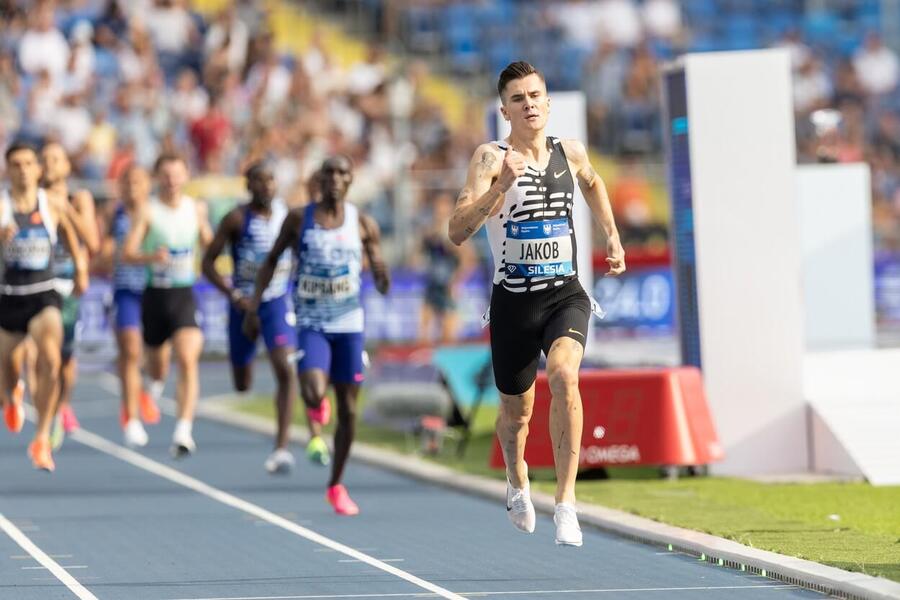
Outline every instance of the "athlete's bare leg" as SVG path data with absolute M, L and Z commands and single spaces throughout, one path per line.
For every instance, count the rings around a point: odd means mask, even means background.
M 575 483 L 578 469 L 583 425 L 583 414 L 581 398 L 578 386 L 580 364 L 583 356 L 583 346 L 574 339 L 567 337 L 560 337 L 552 343 L 547 360 L 547 373 L 551 394 L 550 418 L 549 422 L 557 480 L 556 503 L 575 503 Z
M 142 353 L 142 342 L 140 330 L 132 327 L 117 330 L 116 337 L 119 350 L 119 354 L 117 363 L 120 380 L 123 406 L 127 420 L 139 418 L 139 398 L 141 391 L 141 381 L 140 364 Z
M 423 301 L 420 311 L 419 336 L 419 343 L 426 344 L 431 343 L 433 335 L 432 330 L 436 315 L 434 309 Z
M 48 439 L 59 392 L 59 377 L 61 361 L 61 349 L 63 338 L 61 312 L 56 307 L 47 307 L 30 320 L 28 327 L 28 333 L 35 342 L 37 350 L 36 364 L 36 388 L 32 394 L 32 399 L 38 414 L 35 437 Z
M 253 364 L 252 361 L 245 365 L 238 365 L 232 364 L 232 372 L 233 384 L 236 391 L 241 392 L 246 392 L 252 387 L 253 371 Z
M 57 413 L 65 406 L 70 403 L 77 377 L 77 359 L 72 355 L 68 360 L 64 360 L 60 369 L 59 398 L 55 409 Z
M 169 371 L 172 351 L 172 345 L 171 341 L 167 341 L 160 345 L 146 348 L 146 363 L 147 373 L 151 380 L 164 382 L 167 380 Z
M 296 396 L 296 381 L 291 363 L 290 356 L 294 354 L 295 349 L 290 347 L 282 347 L 275 349 L 269 353 L 270 362 L 277 386 L 275 396 L 275 400 L 277 415 L 277 430 L 275 442 L 275 449 L 287 448 L 289 440 L 289 430 L 292 419 L 293 409 L 293 400 Z
M 327 391 L 328 379 L 324 371 L 317 369 L 310 369 L 299 374 L 299 380 L 301 397 L 306 407 L 315 409 L 319 407 Z M 321 436 L 322 430 L 322 425 L 312 420 L 307 416 L 308 427 L 311 437 Z
M 360 384 L 334 383 L 337 408 L 337 422 L 334 437 L 334 453 L 331 477 L 328 486 L 334 486 L 341 482 L 345 465 L 355 436 L 357 399 L 360 388 Z
M 176 390 L 177 412 L 177 418 L 182 420 L 193 421 L 199 393 L 199 361 L 202 350 L 203 342 L 202 331 L 197 327 L 182 327 L 175 332 L 172 339 L 172 345 L 178 369 L 178 376 Z
M 451 309 L 446 309 L 440 314 L 441 332 L 441 340 L 443 344 L 450 344 L 456 341 L 458 329 L 459 329 L 459 320 L 457 312 Z
M 24 358 L 24 343 L 25 335 L 0 329 L 0 407 L 11 401 L 11 394 L 20 376 Z
M 498 414 L 496 430 L 506 464 L 507 476 L 512 486 L 519 489 L 524 488 L 528 480 L 524 458 L 525 447 L 534 401 L 534 382 L 531 387 L 521 394 L 512 395 L 500 393 L 500 409 Z

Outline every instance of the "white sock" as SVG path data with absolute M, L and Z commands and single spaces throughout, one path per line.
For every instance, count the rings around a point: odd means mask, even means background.
M 187 436 L 192 436 L 192 421 L 184 419 L 178 419 L 175 424 L 174 437 Z
M 165 382 L 160 380 L 148 380 L 146 387 L 148 392 L 153 399 L 153 400 L 157 402 L 161 399 L 165 385 Z

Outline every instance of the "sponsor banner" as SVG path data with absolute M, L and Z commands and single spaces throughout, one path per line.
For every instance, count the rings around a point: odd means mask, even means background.
M 668 267 L 656 267 L 646 269 L 630 270 L 618 277 L 599 277 L 595 279 L 594 296 L 607 314 L 603 320 L 594 319 L 595 327 L 603 329 L 621 329 L 630 333 L 675 334 L 675 294 L 672 273 Z
M 613 329 L 635 334 L 672 334 L 674 330 L 674 292 L 670 269 L 657 267 L 630 271 L 618 278 L 597 277 L 593 293 L 607 314 L 605 320 L 594 319 L 595 328 L 606 330 Z M 372 342 L 399 342 L 415 340 L 419 337 L 419 327 L 426 281 L 420 272 L 409 270 L 393 270 L 390 295 L 384 297 L 377 293 L 370 275 L 364 274 L 361 291 L 365 315 L 366 339 Z M 109 280 L 94 278 L 81 303 L 81 346 L 115 348 L 111 322 L 112 289 Z M 225 353 L 227 349 L 228 304 L 225 298 L 207 282 L 201 279 L 193 286 L 205 339 L 205 351 L 209 353 Z M 465 281 L 455 299 L 460 323 L 460 340 L 483 339 L 487 334 L 481 323 L 481 317 L 489 305 L 490 285 L 485 271 L 477 271 Z M 893 269 L 896 318 L 900 322 L 900 260 L 895 260 Z
M 875 304 L 878 323 L 888 325 L 900 325 L 900 254 L 890 253 L 878 253 L 875 258 Z

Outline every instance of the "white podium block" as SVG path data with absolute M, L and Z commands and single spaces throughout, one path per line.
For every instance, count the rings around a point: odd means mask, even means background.
M 701 366 L 709 401 L 726 459 L 712 468 L 718 474 L 752 475 L 806 472 L 808 464 L 806 411 L 802 387 L 802 364 L 804 345 L 801 281 L 801 250 L 796 202 L 794 125 L 789 55 L 784 50 L 689 54 L 665 74 L 665 81 L 673 208 L 673 236 L 675 251 L 683 361 Z

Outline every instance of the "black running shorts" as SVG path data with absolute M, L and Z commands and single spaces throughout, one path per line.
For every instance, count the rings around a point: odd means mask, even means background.
M 548 353 L 553 342 L 560 337 L 570 337 L 585 346 L 590 314 L 590 301 L 577 278 L 573 279 L 561 286 L 538 292 L 511 292 L 499 285 L 494 286 L 491 297 L 490 310 L 490 324 L 492 359 L 496 385 L 500 392 L 511 395 L 520 394 L 528 390 L 535 381 L 541 352 Z
M 62 299 L 58 292 L 52 290 L 23 296 L 11 295 L 0 295 L 0 328 L 13 333 L 27 334 L 29 322 L 42 311 L 46 308 L 51 306 L 60 309 L 62 305 Z
M 196 315 L 197 310 L 192 287 L 156 288 L 147 287 L 143 294 L 141 307 L 142 315 L 143 338 L 146 345 L 152 347 L 157 347 L 168 341 L 179 328 L 198 327 Z

